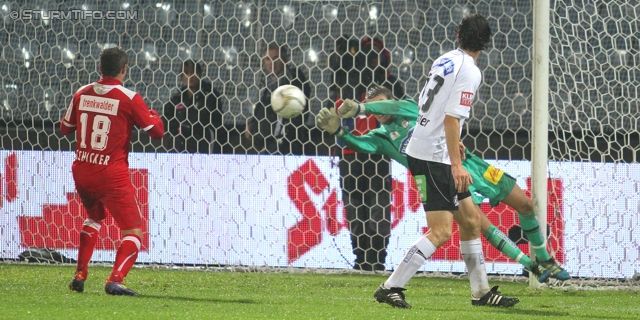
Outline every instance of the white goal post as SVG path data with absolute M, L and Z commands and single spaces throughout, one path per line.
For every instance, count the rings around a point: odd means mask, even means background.
M 533 0 L 533 46 L 532 51 L 533 55 L 532 92 L 532 157 L 531 161 L 532 169 L 531 188 L 535 211 L 539 224 L 543 226 L 547 226 L 547 177 L 549 117 L 548 109 L 549 93 L 549 56 L 550 44 L 549 21 L 550 11 L 549 0 Z M 530 286 L 537 289 L 541 285 L 535 277 L 530 277 Z M 547 239 L 547 229 L 542 227 L 541 232 L 543 239 Z M 536 253 L 530 250 L 533 259 Z

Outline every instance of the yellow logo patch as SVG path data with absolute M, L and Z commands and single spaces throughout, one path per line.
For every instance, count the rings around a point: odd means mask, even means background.
M 504 174 L 504 171 L 494 167 L 495 166 L 490 165 L 487 169 L 483 175 L 484 178 L 489 181 L 495 185 L 497 185 L 499 181 L 500 181 Z

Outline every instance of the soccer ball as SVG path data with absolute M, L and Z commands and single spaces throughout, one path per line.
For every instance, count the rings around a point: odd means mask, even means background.
M 306 96 L 300 88 L 292 85 L 284 85 L 277 88 L 271 95 L 271 107 L 278 115 L 284 118 L 292 118 L 300 115 L 304 110 L 306 103 Z

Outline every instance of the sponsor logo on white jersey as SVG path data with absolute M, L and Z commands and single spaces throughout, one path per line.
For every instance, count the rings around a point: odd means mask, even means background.
M 474 93 L 470 92 L 462 92 L 461 94 L 460 105 L 470 107 L 473 101 L 474 95 Z

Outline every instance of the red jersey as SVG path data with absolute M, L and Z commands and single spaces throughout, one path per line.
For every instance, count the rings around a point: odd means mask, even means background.
M 132 131 L 135 124 L 155 139 L 161 139 L 164 134 L 164 124 L 155 111 L 149 109 L 141 96 L 134 91 L 124 88 L 118 79 L 110 77 L 102 77 L 100 80 L 79 89 L 74 96 L 61 122 L 61 130 L 63 134 L 68 134 L 76 130 L 76 158 L 74 162 L 74 169 L 82 168 L 83 172 L 90 173 L 104 170 L 108 167 L 128 169 L 128 156 Z

